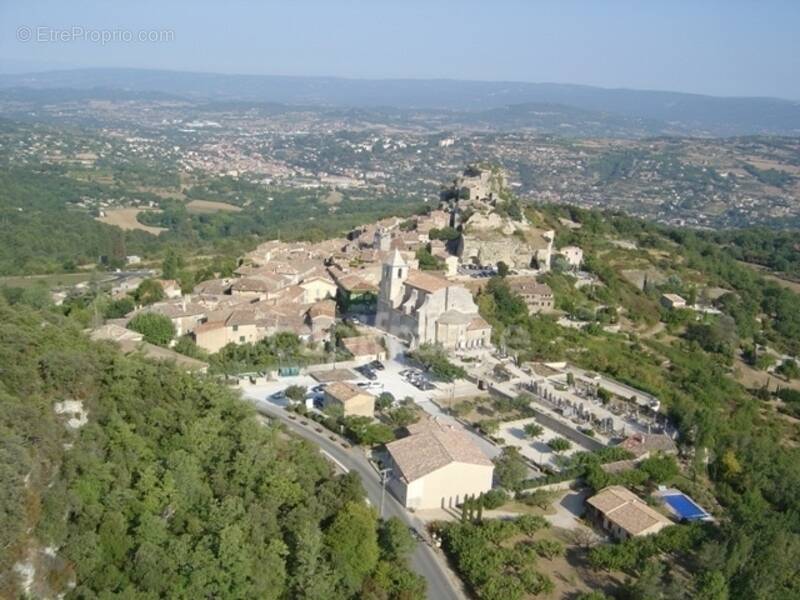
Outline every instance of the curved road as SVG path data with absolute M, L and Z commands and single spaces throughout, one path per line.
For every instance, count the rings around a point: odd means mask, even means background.
M 244 395 L 260 413 L 271 418 L 276 418 L 286 425 L 290 431 L 312 442 L 346 469 L 358 473 L 368 497 L 373 506 L 379 507 L 381 499 L 381 484 L 377 473 L 362 453 L 344 448 L 338 443 L 328 438 L 332 433 L 326 430 L 321 434 L 314 430 L 316 422 L 306 419 L 309 425 L 302 425 L 299 421 L 301 417 L 296 420 L 289 419 L 286 411 L 276 405 L 264 400 L 250 396 Z M 418 542 L 410 557 L 410 567 L 427 580 L 427 597 L 433 600 L 464 600 L 466 597 L 462 590 L 461 584 L 444 563 L 444 559 L 425 543 Z M 407 512 L 387 490 L 384 499 L 384 513 L 386 517 L 395 516 L 418 532 L 423 532 L 422 523 Z

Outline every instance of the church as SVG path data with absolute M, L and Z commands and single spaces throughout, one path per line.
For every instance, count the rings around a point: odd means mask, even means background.
M 448 349 L 459 350 L 490 346 L 491 326 L 478 314 L 478 309 L 469 290 L 438 276 L 410 268 L 396 249 L 383 266 L 377 306 L 376 326 L 409 342 L 412 348 L 428 343 L 439 344 Z

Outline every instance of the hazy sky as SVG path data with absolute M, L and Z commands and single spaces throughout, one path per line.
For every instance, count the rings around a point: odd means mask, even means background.
M 283 2 L 180 0 L 83 1 L 79 0 L 0 0 L 0 66 L 6 70 L 37 70 L 41 68 L 115 66 L 219 72 L 297 75 L 326 75 L 367 78 L 444 78 L 576 83 L 605 86 L 682 91 L 724 95 L 760 95 L 800 99 L 800 0 L 761 0 L 517 1 L 482 2 L 429 0 L 287 1 Z M 82 28 L 87 39 L 50 39 L 56 36 L 73 36 L 73 28 Z M 139 35 L 165 36 L 167 42 L 136 41 Z M 119 38 L 104 44 L 96 40 L 104 33 Z

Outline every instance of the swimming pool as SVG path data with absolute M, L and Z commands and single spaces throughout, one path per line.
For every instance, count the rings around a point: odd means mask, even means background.
M 708 513 L 694 502 L 691 498 L 682 493 L 663 495 L 664 501 L 671 507 L 681 520 L 693 521 L 694 520 L 701 520 L 709 517 Z

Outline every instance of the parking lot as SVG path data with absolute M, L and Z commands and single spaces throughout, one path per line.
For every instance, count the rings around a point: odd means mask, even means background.
M 420 370 L 405 362 L 401 353 L 383 362 L 384 370 L 373 370 L 374 380 L 353 369 L 355 377 L 352 383 L 372 384 L 372 388 L 365 388 L 376 396 L 383 392 L 388 392 L 398 401 L 409 397 L 421 408 L 441 422 L 451 424 L 456 427 L 464 428 L 459 422 L 443 411 L 432 399 L 436 397 L 447 397 L 453 386 L 449 384 L 437 383 L 424 376 Z M 310 375 L 281 377 L 273 381 L 258 381 L 255 385 L 246 380 L 239 387 L 247 397 L 270 402 L 279 406 L 286 407 L 288 400 L 274 395 L 292 385 L 302 386 L 310 390 L 320 385 L 318 381 Z M 497 456 L 501 452 L 498 448 L 480 436 L 469 430 L 465 429 L 489 458 Z

